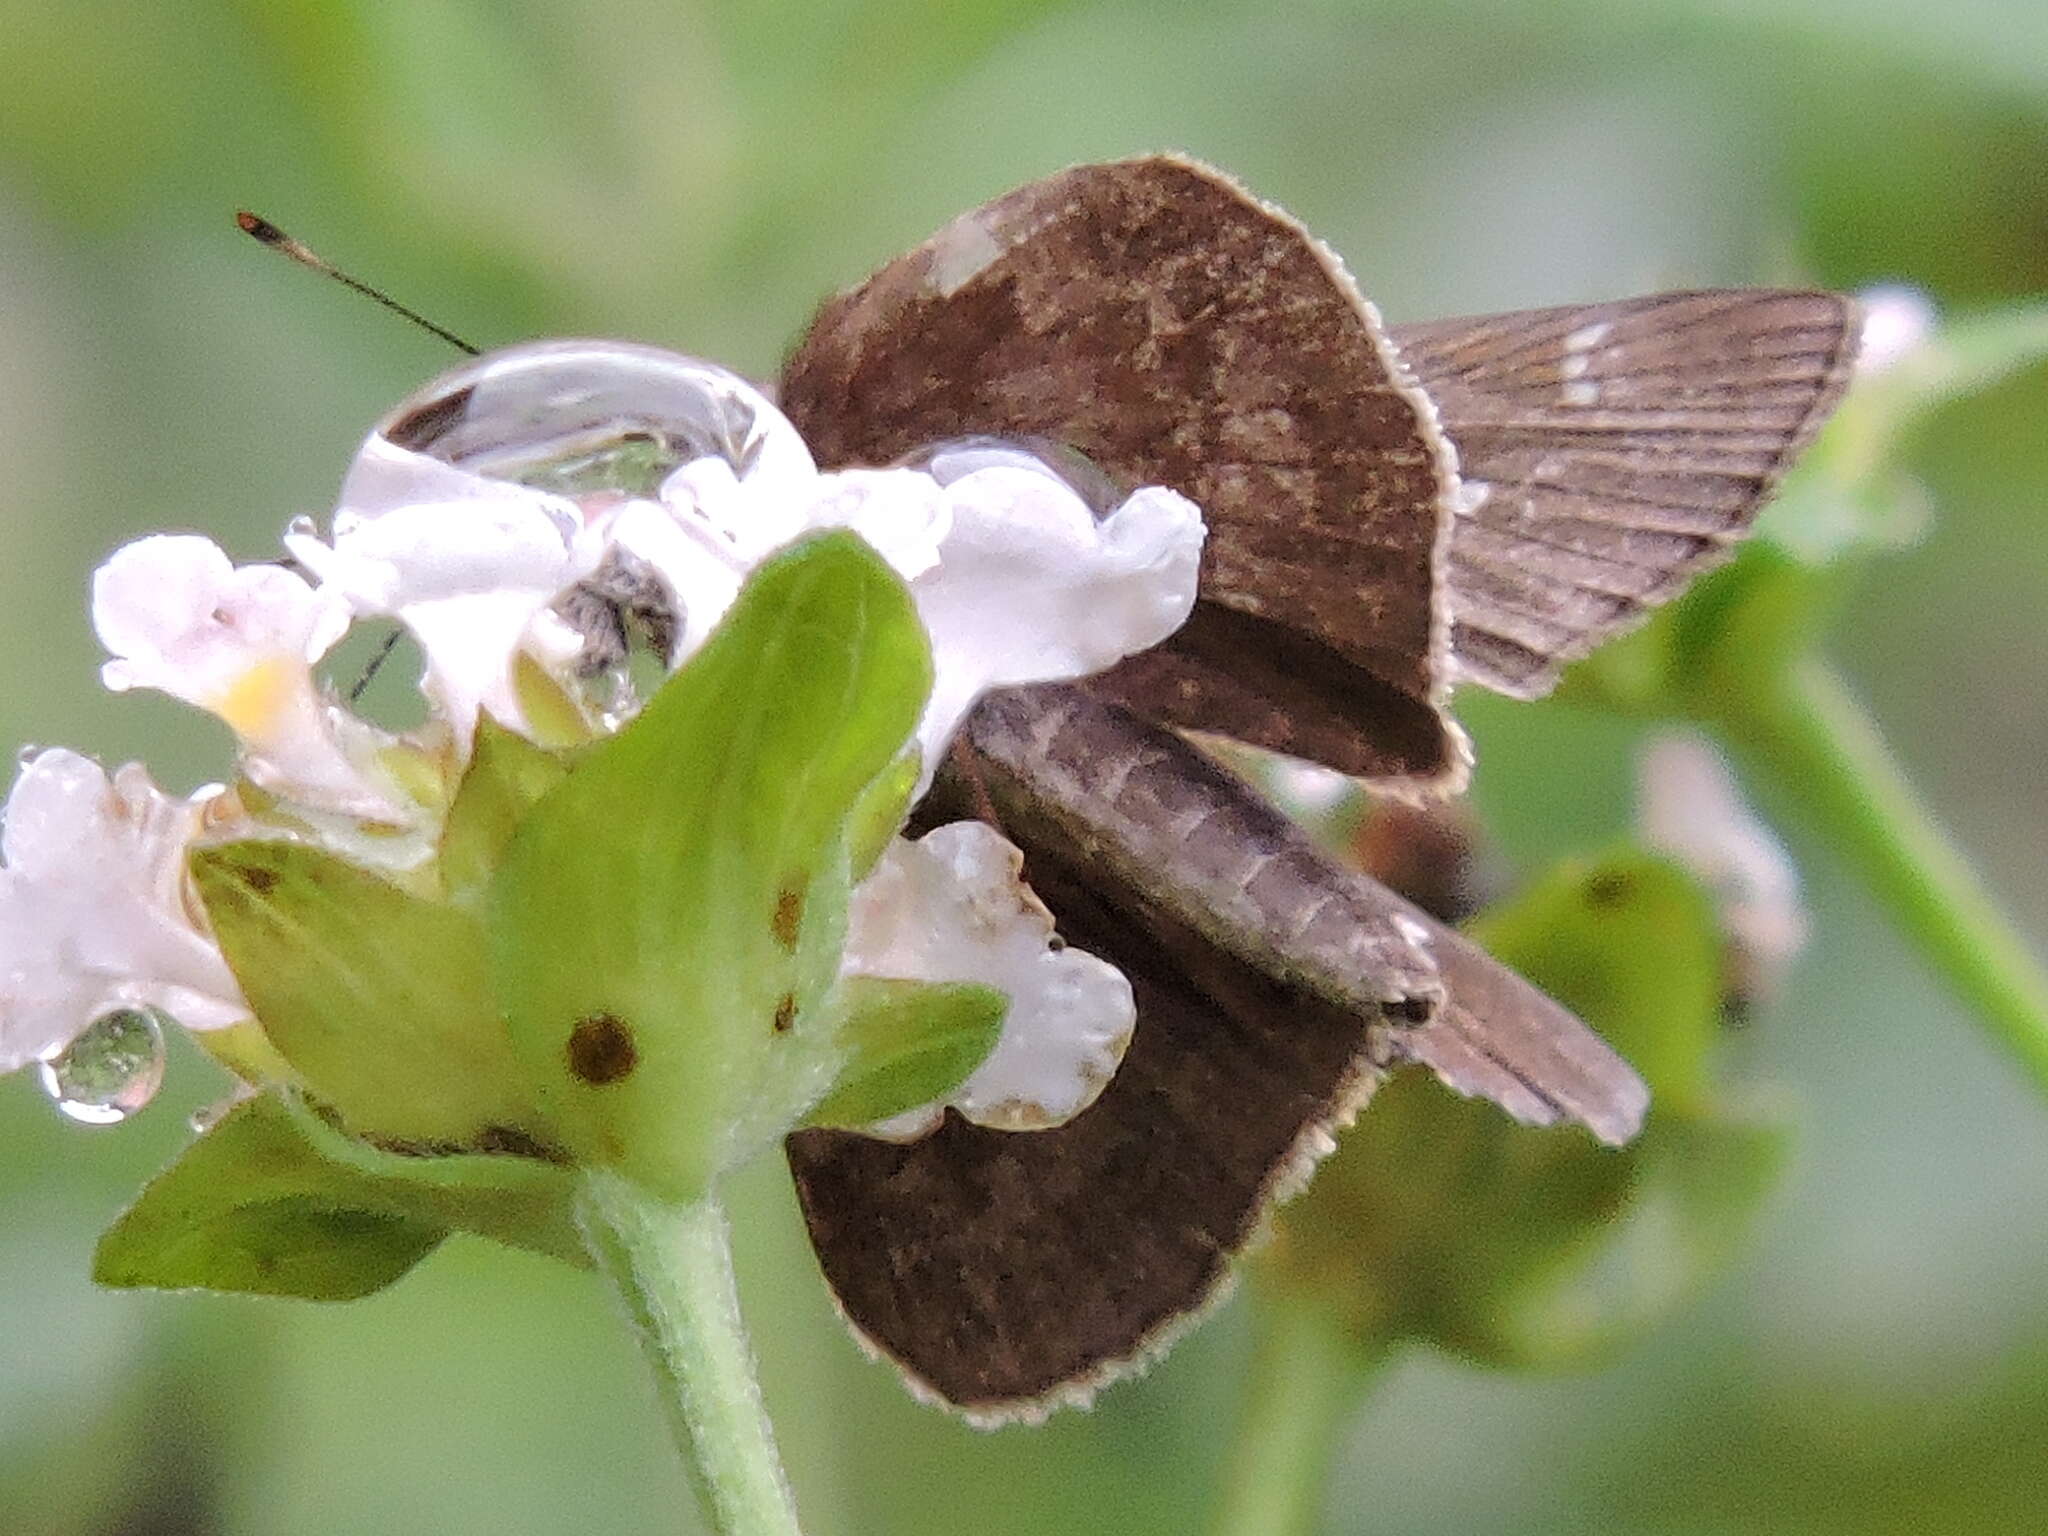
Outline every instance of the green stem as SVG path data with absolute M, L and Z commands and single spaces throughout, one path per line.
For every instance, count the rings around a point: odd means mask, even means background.
M 799 1536 L 798 1521 L 755 1379 L 753 1359 L 738 1309 L 725 1214 L 712 1196 L 686 1206 L 668 1203 L 615 1174 L 595 1169 L 585 1175 L 578 1202 L 578 1219 L 593 1259 L 617 1288 L 657 1376 L 675 1435 L 713 1529 L 721 1536 Z
M 1211 1536 L 1305 1536 L 1317 1526 L 1327 1485 L 1330 1464 L 1341 1435 L 1388 1355 L 1363 1351 L 1326 1313 L 1298 1299 L 1264 1292 L 1258 1295 L 1252 1362 Z
M 2042 1089 L 2048 1092 L 2048 973 L 2008 923 L 1972 869 L 1933 820 L 1898 767 L 1871 721 L 1830 668 L 1811 660 L 1776 682 L 1762 685 L 1722 713 L 1721 722 L 1734 740 L 1771 779 L 1784 785 L 1832 845 L 1844 851 L 1902 928 Z

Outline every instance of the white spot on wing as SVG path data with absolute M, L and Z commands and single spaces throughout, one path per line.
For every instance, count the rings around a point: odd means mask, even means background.
M 1405 940 L 1426 952 L 1430 950 L 1432 934 L 1425 925 L 1407 913 L 1396 912 L 1391 919 L 1393 925 Z
M 1600 385 L 1584 379 L 1590 368 L 1594 351 L 1606 340 L 1612 329 L 1612 322 L 1598 322 L 1576 329 L 1564 338 L 1562 355 L 1558 364 L 1561 397 L 1564 404 L 1576 407 L 1587 407 L 1597 404 L 1601 397 Z
M 930 281 L 941 297 L 950 297 L 1001 256 L 1004 248 L 977 216 L 969 214 L 955 221 L 933 239 Z

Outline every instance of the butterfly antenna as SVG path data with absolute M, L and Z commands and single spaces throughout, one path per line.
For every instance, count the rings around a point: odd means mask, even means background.
M 347 691 L 347 698 L 352 705 L 360 702 L 362 697 L 383 667 L 390 659 L 404 633 L 402 628 L 394 627 L 381 643 L 378 649 L 365 665 L 355 681 Z
M 271 222 L 247 210 L 237 210 L 236 225 L 261 244 L 276 251 L 296 263 L 332 279 L 412 323 L 469 356 L 480 356 L 480 349 L 378 289 L 337 268 Z M 351 703 L 357 703 L 393 652 L 403 632 L 395 627 L 370 659 L 346 694 Z
M 334 266 L 274 224 L 247 210 L 239 210 L 236 215 L 237 226 L 261 244 L 278 252 L 294 262 L 330 278 L 393 312 L 468 355 L 477 357 L 481 350 L 384 293 Z

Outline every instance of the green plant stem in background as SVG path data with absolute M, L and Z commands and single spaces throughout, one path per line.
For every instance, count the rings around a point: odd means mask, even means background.
M 2048 1093 L 2048 973 L 2000 912 L 1975 873 L 1931 818 L 1869 719 L 1831 667 L 1810 659 L 1759 685 L 1718 712 L 1718 722 L 1764 777 L 1784 785 L 1829 843 L 1845 853 L 1901 926 L 2044 1090 Z
M 1256 1307 L 1252 1358 L 1211 1536 L 1306 1536 L 1316 1528 L 1329 1480 L 1330 1464 L 1341 1434 L 1389 1357 L 1387 1351 L 1361 1348 L 1327 1312 L 1293 1295 L 1254 1292 Z
M 799 1536 L 798 1520 L 757 1385 L 752 1354 L 742 1323 L 734 1284 L 727 1221 L 714 1197 L 677 1205 L 654 1196 L 615 1174 L 596 1169 L 586 1174 L 578 1202 L 579 1223 L 597 1266 L 616 1285 L 658 1378 L 671 1424 L 712 1527 L 721 1536 Z

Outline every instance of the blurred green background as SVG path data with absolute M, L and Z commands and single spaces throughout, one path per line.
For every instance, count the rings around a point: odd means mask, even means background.
M 1178 146 L 1228 167 L 1331 241 L 1394 320 L 1721 282 L 1910 280 L 1957 309 L 2048 291 L 2048 9 L 2035 0 L 1268 0 L 1264 3 L 828 0 L 301 3 L 0 0 L 0 738 L 146 758 L 174 789 L 218 774 L 226 740 L 161 698 L 100 694 L 83 596 L 90 568 L 120 539 L 161 527 L 209 529 L 244 559 L 267 556 L 287 516 L 323 510 L 365 425 L 451 358 L 434 341 L 253 247 L 229 221 L 246 204 L 481 344 L 555 332 L 636 336 L 766 374 L 820 297 L 982 198 L 1072 161 Z M 1801 1124 L 1794 1171 L 1748 1258 L 1678 1323 L 1599 1374 L 1531 1381 L 1417 1356 L 1398 1365 L 1352 1431 L 1326 1510 L 1330 1532 L 1999 1533 L 2048 1529 L 2048 1113 L 1900 944 L 1823 847 L 1798 840 L 1819 934 L 1790 991 L 1735 1043 L 1744 1068 L 1790 1094 Z M 94 1292 L 87 1277 L 93 1235 L 176 1146 L 216 1081 L 188 1050 L 153 1111 L 113 1133 L 63 1125 L 25 1078 L 0 1082 L 0 1532 L 47 1533 L 655 1532 L 693 1529 L 694 1511 L 630 1344 L 594 1281 L 461 1238 L 388 1294 L 343 1308 Z M 803 1244 L 780 1167 L 765 1166 L 737 1198 L 747 1302 L 808 1527 L 816 1532 L 1182 1532 L 1198 1528 L 1230 1422 L 1245 1338 L 1237 1306 L 1091 1414 L 985 1437 L 914 1405 L 843 1337 Z M 1922 546 L 1870 568 L 1835 624 L 1833 648 L 1920 783 L 2029 935 L 2048 925 L 2048 369 L 1943 413 L 1912 450 L 1939 514 Z M 1482 810 L 1521 861 L 1601 844 L 1625 825 L 1633 727 L 1567 710 L 1472 698 Z

